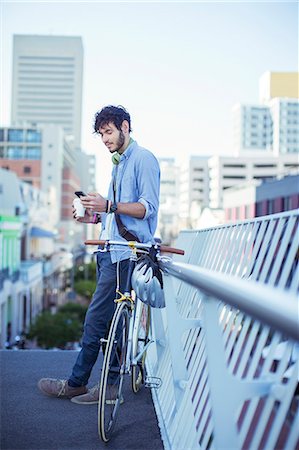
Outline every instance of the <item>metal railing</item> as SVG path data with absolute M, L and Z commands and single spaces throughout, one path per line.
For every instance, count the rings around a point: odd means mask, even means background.
M 184 263 L 165 260 L 161 263 L 164 273 L 166 304 L 165 310 L 153 310 L 153 334 L 156 342 L 149 349 L 147 367 L 150 375 L 159 377 L 162 381 L 161 389 L 153 390 L 153 397 L 166 449 L 294 449 L 299 445 L 298 374 L 299 345 L 298 300 L 299 271 L 298 264 L 298 210 L 285 213 L 198 231 L 182 232 L 176 245 L 187 250 Z

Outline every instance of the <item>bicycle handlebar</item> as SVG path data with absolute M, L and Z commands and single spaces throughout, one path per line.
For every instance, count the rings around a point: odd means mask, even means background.
M 135 241 L 129 241 L 125 242 L 121 241 L 103 240 L 86 240 L 84 245 L 93 245 L 104 246 L 108 244 L 115 245 L 125 245 L 130 247 L 143 248 L 148 248 L 148 249 L 152 247 L 152 244 L 149 244 L 139 243 Z M 167 246 L 158 244 L 153 244 L 155 245 L 159 248 L 160 252 L 166 253 L 170 253 L 174 254 L 183 255 L 185 254 L 185 251 L 183 250 Z

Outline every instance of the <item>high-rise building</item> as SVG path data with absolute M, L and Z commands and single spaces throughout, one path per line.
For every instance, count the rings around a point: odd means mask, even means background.
M 278 156 L 281 154 L 299 154 L 299 103 L 298 99 L 286 98 L 274 98 L 269 101 L 269 107 L 273 122 L 273 142 L 272 146 L 274 155 Z
M 259 100 L 261 104 L 266 104 L 273 98 L 299 98 L 299 76 L 298 72 L 273 72 L 267 71 L 260 77 L 259 84 Z
M 233 125 L 234 135 L 234 148 L 236 154 L 241 153 L 251 155 L 255 152 L 272 153 L 273 137 L 273 123 L 269 107 L 262 105 L 252 105 L 236 104 L 233 109 L 233 117 L 234 121 Z
M 82 92 L 83 54 L 82 37 L 27 35 L 15 35 L 13 45 L 12 107 L 11 114 L 12 125 L 21 125 L 25 122 L 32 124 L 52 124 L 61 126 L 66 134 L 73 137 L 75 148 L 81 147 L 81 126 Z
M 253 105 L 241 104 L 235 105 L 233 109 L 233 120 L 234 150 L 236 156 L 253 156 L 262 157 L 270 155 L 279 156 L 280 154 L 299 153 L 299 94 L 298 73 L 275 73 L 267 72 L 260 78 L 260 104 Z

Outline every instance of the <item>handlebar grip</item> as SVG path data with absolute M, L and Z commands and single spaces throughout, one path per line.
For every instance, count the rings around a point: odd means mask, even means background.
M 170 253 L 174 254 L 183 255 L 185 254 L 185 251 L 180 249 L 175 248 L 161 245 L 160 247 L 160 251 L 164 253 Z
M 107 241 L 103 240 L 87 240 L 83 243 L 86 245 L 102 245 L 104 246 Z

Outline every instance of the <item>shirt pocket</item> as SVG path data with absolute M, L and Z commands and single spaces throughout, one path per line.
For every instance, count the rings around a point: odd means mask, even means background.
M 136 202 L 138 199 L 138 192 L 137 188 L 136 179 L 133 175 L 127 174 L 125 174 L 122 179 L 121 181 L 120 192 L 120 202 Z

